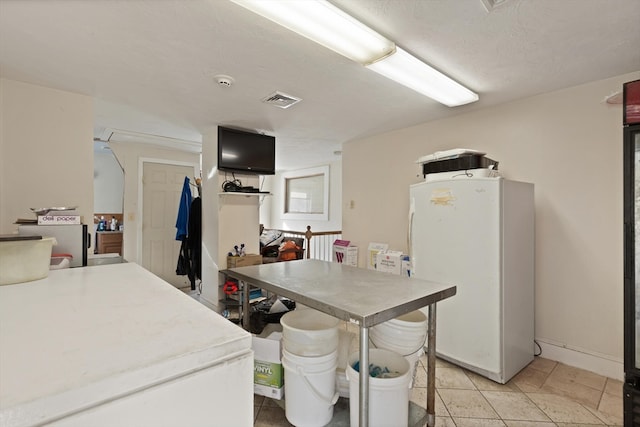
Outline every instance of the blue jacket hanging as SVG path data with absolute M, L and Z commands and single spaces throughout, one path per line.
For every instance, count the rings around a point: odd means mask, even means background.
M 190 181 L 188 177 L 185 177 L 181 196 L 176 224 L 177 231 L 175 239 L 180 241 L 185 239 L 188 234 L 188 223 L 190 208 L 192 201 L 192 196 L 190 188 Z

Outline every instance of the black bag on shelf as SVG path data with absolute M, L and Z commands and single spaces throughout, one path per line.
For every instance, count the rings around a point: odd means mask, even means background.
M 260 334 L 268 323 L 279 323 L 281 317 L 289 311 L 295 310 L 296 305 L 295 301 L 290 300 L 286 298 L 279 298 L 280 302 L 284 304 L 289 310 L 285 312 L 275 313 L 268 313 L 272 306 L 278 298 L 273 296 L 272 298 L 263 300 L 251 305 L 250 319 L 249 332 L 256 334 Z

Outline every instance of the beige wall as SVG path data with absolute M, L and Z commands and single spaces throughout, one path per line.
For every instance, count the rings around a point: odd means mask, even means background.
M 141 182 L 140 160 L 162 163 L 185 165 L 194 167 L 194 176 L 199 175 L 200 154 L 171 149 L 159 148 L 151 144 L 127 142 L 126 143 L 110 142 L 110 146 L 124 171 L 124 201 L 123 216 L 124 220 L 123 249 L 123 256 L 127 261 L 141 263 L 141 257 L 142 215 L 140 198 Z
M 86 224 L 92 224 L 94 199 L 93 188 L 93 103 L 90 97 L 0 78 L 0 234 L 13 233 L 18 227 L 12 223 L 18 218 L 35 218 L 29 208 L 63 206 L 76 206 Z
M 408 186 L 423 179 L 415 159 L 437 151 L 460 147 L 485 151 L 489 157 L 500 162 L 499 169 L 505 178 L 535 183 L 536 215 L 535 337 L 552 353 L 554 348 L 573 351 L 575 366 L 581 353 L 613 365 L 614 377 L 622 377 L 623 342 L 622 147 L 622 107 L 603 103 L 605 97 L 621 89 L 624 82 L 640 78 L 637 72 L 462 115 L 351 142 L 343 148 L 343 236 L 363 249 L 371 242 L 388 242 L 393 249 L 407 250 Z M 360 266 L 364 265 L 364 250 L 360 254 Z

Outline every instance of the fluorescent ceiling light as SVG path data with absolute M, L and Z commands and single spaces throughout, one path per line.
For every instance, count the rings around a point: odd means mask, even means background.
M 274 0 L 230 0 L 233 2 L 248 9 L 324 46 L 356 62 L 366 65 L 393 53 L 395 44 L 336 7 L 326 1 Z
M 394 42 L 387 39 L 325 0 L 231 0 L 231 1 L 281 25 L 377 72 L 382 75 L 450 107 L 467 104 L 478 100 L 478 95 L 396 46 Z
M 479 100 L 478 95 L 423 62 L 397 46 L 394 54 L 368 65 L 367 68 L 450 107 L 462 105 Z

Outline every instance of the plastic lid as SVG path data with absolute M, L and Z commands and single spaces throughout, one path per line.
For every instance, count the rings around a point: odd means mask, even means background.
M 71 259 L 74 257 L 70 254 L 64 253 L 52 253 L 51 257 L 54 258 L 67 258 Z

